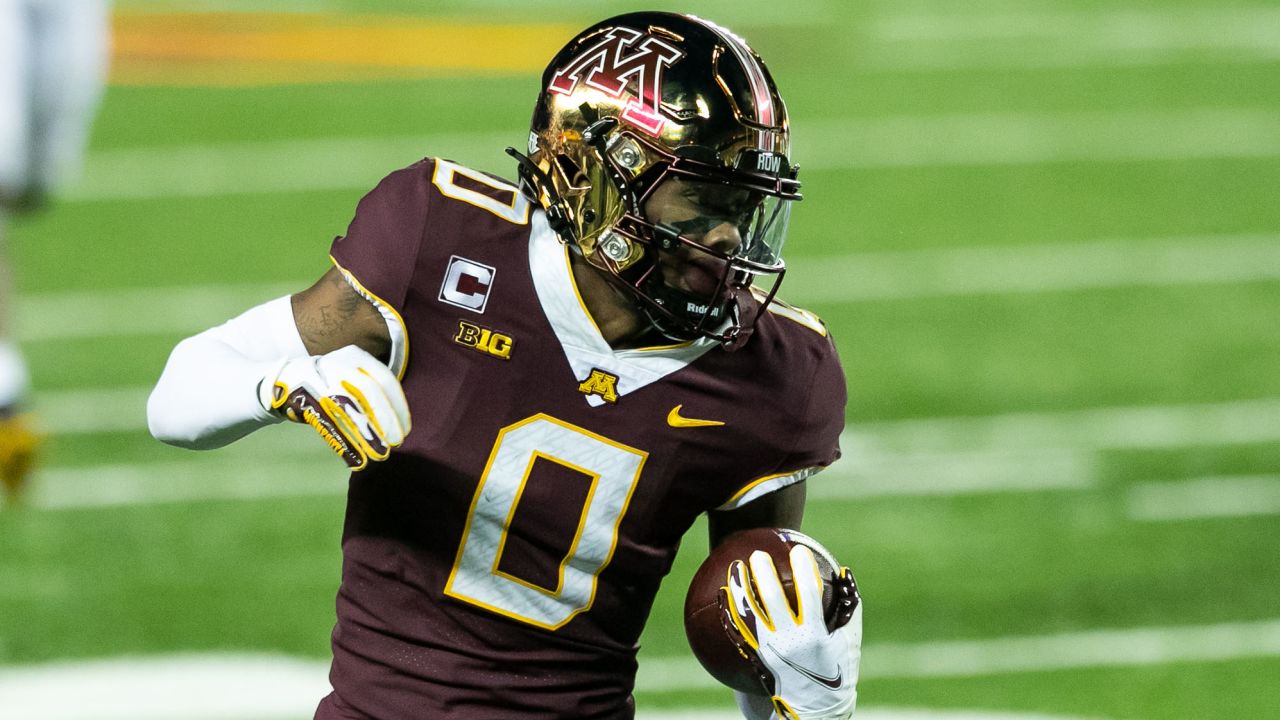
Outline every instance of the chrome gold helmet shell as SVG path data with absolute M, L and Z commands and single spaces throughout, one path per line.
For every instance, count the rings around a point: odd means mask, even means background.
M 757 54 L 741 38 L 714 23 L 692 16 L 655 12 L 625 14 L 596 24 L 572 39 L 547 66 L 532 119 L 527 158 L 522 158 L 520 173 L 525 192 L 543 207 L 554 230 L 590 263 L 621 280 L 663 332 L 678 338 L 706 335 L 721 337 L 726 323 L 733 324 L 731 308 L 713 297 L 671 302 L 655 277 L 656 253 L 690 242 L 668 228 L 659 228 L 647 220 L 642 205 L 654 187 L 671 177 L 748 189 L 761 199 L 758 215 L 744 224 L 743 250 L 733 256 L 721 285 L 745 290 L 758 274 L 782 274 L 781 252 L 790 202 L 800 199 L 796 170 L 791 163 L 788 114 L 771 75 Z

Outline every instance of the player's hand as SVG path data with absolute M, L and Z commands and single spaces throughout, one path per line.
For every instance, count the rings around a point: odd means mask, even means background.
M 260 400 L 268 410 L 291 421 L 310 425 L 353 470 L 363 469 L 369 461 L 379 461 L 388 457 L 390 449 L 402 444 L 411 426 L 407 401 L 400 383 L 387 367 L 363 349 L 351 345 L 321 356 L 296 358 L 286 361 L 275 375 L 264 378 L 260 391 Z
M 860 655 L 862 606 L 859 601 L 847 622 L 830 632 L 824 618 L 823 585 L 816 559 L 809 548 L 799 545 L 792 548 L 789 554 L 798 607 L 792 608 L 770 555 L 762 551 L 753 552 L 747 564 L 736 560 L 730 567 L 728 584 L 722 597 L 731 620 L 772 680 L 771 693 L 777 720 L 843 720 L 852 716 L 856 701 L 856 685 Z M 848 568 L 842 568 L 836 591 L 857 594 Z

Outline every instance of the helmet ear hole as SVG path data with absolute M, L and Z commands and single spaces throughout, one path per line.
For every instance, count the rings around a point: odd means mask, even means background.
M 567 179 L 570 187 L 582 187 L 588 184 L 589 181 L 583 169 L 571 158 L 567 155 L 561 154 L 554 157 L 555 161 L 563 177 Z

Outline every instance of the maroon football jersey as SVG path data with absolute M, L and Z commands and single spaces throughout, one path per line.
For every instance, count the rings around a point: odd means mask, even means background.
M 631 718 L 638 637 L 684 533 L 703 511 L 737 506 L 803 478 L 838 458 L 846 389 L 834 347 L 820 321 L 783 304 L 759 318 L 750 341 L 732 353 L 707 339 L 667 347 L 613 351 L 604 340 L 578 297 L 565 247 L 512 185 L 447 161 L 425 160 L 389 176 L 360 203 L 346 236 L 333 242 L 332 257 L 354 286 L 379 305 L 393 329 L 392 369 L 400 373 L 413 418 L 404 446 L 350 478 L 331 677 L 335 692 L 321 703 L 318 718 L 502 720 L 508 718 Z

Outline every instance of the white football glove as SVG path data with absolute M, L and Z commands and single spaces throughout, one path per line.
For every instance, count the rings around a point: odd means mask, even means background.
M 794 611 L 786 596 L 770 554 L 760 550 L 751 554 L 747 565 L 738 560 L 731 564 L 724 596 L 729 618 L 770 679 L 775 720 L 844 720 L 852 716 L 855 706 L 861 642 L 862 608 L 848 568 L 842 568 L 837 590 L 855 601 L 849 621 L 829 632 L 822 602 L 823 584 L 816 558 L 808 547 L 797 545 L 789 553 L 797 600 Z
M 355 471 L 364 468 L 370 460 L 377 461 L 387 458 L 391 449 L 402 443 L 410 429 L 410 417 L 407 401 L 400 383 L 385 365 L 359 347 L 351 345 L 321 356 L 293 358 L 284 362 L 275 373 L 268 373 L 259 387 L 259 401 L 271 412 L 293 422 L 305 423 L 317 431 L 329 446 Z

